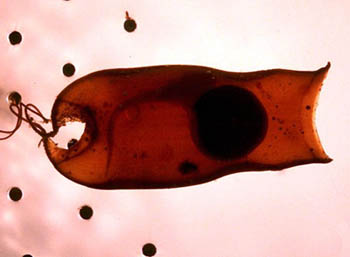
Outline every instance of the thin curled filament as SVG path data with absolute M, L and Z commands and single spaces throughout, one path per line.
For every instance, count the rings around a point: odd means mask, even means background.
M 44 116 L 41 112 L 35 105 L 31 104 L 24 104 L 21 100 L 20 94 L 16 92 L 13 92 L 8 95 L 9 108 L 12 113 L 17 117 L 17 121 L 15 127 L 11 130 L 0 130 L 0 134 L 6 134 L 2 137 L 0 137 L 0 140 L 4 140 L 10 138 L 20 127 L 23 121 L 27 122 L 35 132 L 41 136 L 42 138 L 46 137 L 50 135 L 50 133 L 47 133 L 45 129 L 36 121 L 34 119 L 31 114 L 38 116 L 41 120 L 40 122 L 44 123 L 48 123 L 50 120 L 44 117 Z

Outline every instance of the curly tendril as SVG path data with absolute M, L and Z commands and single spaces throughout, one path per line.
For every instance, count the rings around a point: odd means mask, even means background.
M 16 92 L 13 92 L 8 95 L 9 108 L 12 113 L 17 117 L 17 121 L 15 126 L 13 130 L 5 131 L 7 130 L 0 130 L 0 134 L 5 134 L 6 136 L 0 138 L 0 140 L 4 140 L 9 138 L 14 135 L 14 134 L 20 127 L 23 121 L 27 122 L 36 133 L 39 134 L 42 138 L 39 143 L 39 147 L 43 139 L 50 136 L 52 132 L 48 133 L 46 131 L 36 120 L 30 115 L 33 114 L 37 116 L 41 119 L 40 123 L 46 123 L 50 122 L 50 119 L 45 118 L 41 112 L 35 105 L 31 104 L 26 104 L 22 103 L 20 94 Z

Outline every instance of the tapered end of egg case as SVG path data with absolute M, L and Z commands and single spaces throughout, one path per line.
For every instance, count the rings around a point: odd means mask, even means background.
M 309 151 L 313 154 L 315 162 L 324 163 L 328 163 L 333 160 L 326 154 L 323 148 L 319 137 L 317 132 L 316 123 L 316 110 L 318 103 L 319 95 L 325 79 L 331 66 L 329 61 L 326 66 L 315 71 L 314 77 L 311 83 L 309 89 L 305 93 L 305 95 L 301 112 L 303 113 L 302 118 L 306 125 L 304 130 L 305 136 L 305 140 L 309 147 Z
M 254 154 L 259 155 L 265 153 L 265 158 L 262 162 L 266 165 L 258 165 L 257 170 L 263 170 L 267 169 L 274 170 L 278 170 L 299 165 L 314 163 L 330 163 L 332 160 L 325 152 L 320 141 L 317 131 L 316 124 L 316 110 L 318 103 L 319 95 L 324 81 L 331 66 L 329 61 L 326 66 L 314 71 L 303 71 L 275 70 L 270 76 L 265 79 L 265 86 L 262 100 L 269 116 L 269 128 L 265 139 L 251 156 L 251 160 L 255 159 Z M 271 103 L 265 99 L 274 99 Z

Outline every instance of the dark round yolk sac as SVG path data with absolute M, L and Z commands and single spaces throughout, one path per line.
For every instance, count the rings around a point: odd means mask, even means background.
M 227 85 L 213 89 L 207 92 L 199 98 L 195 105 L 195 109 L 198 125 L 198 135 L 203 148 L 211 156 L 222 159 L 234 159 L 244 156 L 255 148 L 263 139 L 266 133 L 267 123 L 267 115 L 263 107 L 254 94 L 245 89 L 239 87 Z

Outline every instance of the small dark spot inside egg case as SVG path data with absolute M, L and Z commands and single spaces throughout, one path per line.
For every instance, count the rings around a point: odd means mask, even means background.
M 108 102 L 104 102 L 103 104 L 103 108 L 108 108 L 109 107 L 109 103 Z
M 181 163 L 180 164 L 178 168 L 181 173 L 185 175 L 188 174 L 198 171 L 198 166 L 194 163 L 187 160 L 186 160 Z
M 147 152 L 143 151 L 140 156 L 141 159 L 144 159 L 148 157 L 148 156 Z
M 78 140 L 73 138 L 73 139 L 70 140 L 67 144 L 67 148 L 69 149 L 73 147 L 73 146 L 77 144 Z

